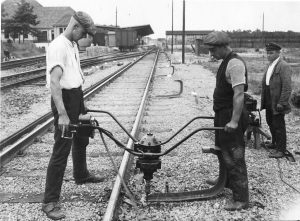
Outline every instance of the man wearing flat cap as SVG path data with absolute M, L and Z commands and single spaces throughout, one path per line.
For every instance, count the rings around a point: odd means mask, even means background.
M 215 113 L 214 122 L 214 126 L 219 127 L 224 127 L 224 130 L 215 130 L 215 146 L 221 149 L 221 157 L 226 167 L 228 176 L 226 187 L 230 188 L 233 193 L 233 200 L 228 201 L 224 208 L 227 210 L 239 210 L 248 208 L 249 199 L 247 170 L 245 160 L 245 152 L 244 133 L 247 127 L 248 120 L 248 115 L 244 108 L 244 92 L 248 89 L 247 78 L 247 70 L 246 65 L 242 58 L 231 49 L 229 45 L 229 36 L 224 32 L 215 31 L 208 34 L 204 40 L 204 45 L 208 48 L 211 55 L 218 60 L 222 59 L 222 61 L 217 72 L 216 79 L 216 85 L 213 96 L 213 108 Z M 207 180 L 207 183 L 213 185 L 218 181 L 216 180 Z
M 291 93 L 291 78 L 292 70 L 290 66 L 280 57 L 281 46 L 275 43 L 271 42 L 266 44 L 267 57 L 269 64 L 267 69 L 263 77 L 262 82 L 261 106 L 261 110 L 266 109 L 266 120 L 271 132 L 272 138 L 272 143 L 269 147 L 275 150 L 268 156 L 271 158 L 279 158 L 284 157 L 284 153 L 286 150 L 286 128 L 284 119 L 285 115 L 291 111 L 289 100 Z
M 48 165 L 45 188 L 45 192 L 42 207 L 42 211 L 50 218 L 54 220 L 58 220 L 65 217 L 58 203 L 60 196 L 64 173 L 67 163 L 68 156 L 72 145 L 73 174 L 76 184 L 103 182 L 104 178 L 94 176 L 87 170 L 86 155 L 86 147 L 90 140 L 86 137 L 78 137 L 75 133 L 73 137 L 65 137 L 64 134 L 70 134 L 68 125 L 78 123 L 79 115 L 85 113 L 85 109 L 83 97 L 82 85 L 84 81 L 83 73 L 80 67 L 80 62 L 79 53 L 77 45 L 78 40 L 84 38 L 88 35 L 95 35 L 95 29 L 93 19 L 87 13 L 79 11 L 72 16 L 68 25 L 65 31 L 51 42 L 47 50 L 46 56 L 47 68 L 46 72 L 47 82 L 47 87 L 50 88 L 51 96 L 51 107 L 54 117 L 54 125 L 55 129 L 54 134 L 54 141 L 53 151 Z

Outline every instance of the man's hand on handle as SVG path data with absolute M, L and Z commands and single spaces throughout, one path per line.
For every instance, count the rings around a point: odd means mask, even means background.
M 230 122 L 226 124 L 224 129 L 225 131 L 231 133 L 229 132 L 233 132 L 236 128 L 237 130 L 238 124 L 238 123 L 234 121 L 230 121 Z

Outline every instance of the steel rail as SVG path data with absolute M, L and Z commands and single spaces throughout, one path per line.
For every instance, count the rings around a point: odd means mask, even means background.
M 4 166 L 8 162 L 20 151 L 28 147 L 34 140 L 38 136 L 44 133 L 52 124 L 54 120 L 51 111 L 45 115 L 32 123 L 26 127 L 20 130 L 11 136 L 2 141 L 0 147 L 0 168 Z M 93 93 L 102 88 L 110 82 L 122 74 L 130 68 L 144 57 L 152 51 L 148 51 L 142 55 L 140 58 L 135 61 L 128 64 L 112 74 L 102 80 L 98 83 L 89 88 L 84 91 L 84 99 L 86 99 L 92 95 Z
M 2 82 L 10 78 L 19 77 L 23 75 L 31 74 L 32 72 L 45 71 L 46 69 L 46 67 L 42 67 L 34 70 L 26 71 L 11 75 L 5 76 L 1 76 L 1 82 Z M 107 57 L 111 58 L 117 53 L 110 53 L 112 54 L 107 54 L 99 56 L 97 56 L 89 58 L 82 59 L 80 60 L 81 64 L 81 65 L 89 62 L 90 61 L 94 61 L 99 60 L 99 58 Z M 117 54 L 115 57 L 121 56 L 127 54 Z
M 46 55 L 41 55 L 43 56 L 38 56 L 25 58 L 21 59 L 13 60 L 2 62 L 1 63 L 1 70 L 5 70 L 15 68 L 24 65 L 28 66 L 36 63 L 43 62 L 45 63 L 46 61 Z M 104 55 L 96 56 L 94 57 L 100 57 L 109 55 L 119 53 L 117 52 L 112 52 Z M 82 60 L 84 60 L 83 58 Z
M 1 85 L 1 89 L 5 89 L 16 85 L 23 84 L 29 81 L 37 80 L 45 77 L 46 76 L 44 72 L 46 71 L 46 68 L 40 68 L 32 71 L 28 71 L 9 76 L 3 77 L 2 76 L 1 81 L 11 78 L 18 78 L 26 75 L 30 75 L 42 72 L 41 74 L 38 74 L 34 76 L 28 77 L 24 79 L 19 79 L 13 82 L 7 83 L 2 83 Z M 98 64 L 112 61 L 135 57 L 143 55 L 143 53 L 138 52 L 140 53 L 130 54 L 125 54 L 110 57 L 101 59 L 94 57 L 89 59 L 85 59 L 81 61 L 81 67 L 84 67 L 96 64 Z
M 28 65 L 40 62 L 45 62 L 46 58 L 46 56 L 44 55 L 40 56 L 38 56 L 25 58 L 21 59 L 13 60 L 2 62 L 1 63 L 1 70 L 6 70 L 12 68 L 13 68 L 24 65 Z
M 130 154 L 126 151 L 123 156 L 121 164 L 118 172 L 120 176 L 116 176 L 116 180 L 114 184 L 108 204 L 106 211 L 103 218 L 103 221 L 110 221 L 114 219 L 115 217 L 116 212 L 119 199 L 120 192 L 122 183 L 120 178 L 124 179 L 127 170 L 130 157 Z M 156 68 L 157 62 L 159 55 L 159 51 L 157 51 L 156 57 L 151 71 L 149 77 L 143 96 L 141 102 L 133 127 L 133 128 L 130 134 L 134 137 L 137 135 L 140 124 L 146 104 L 146 100 L 148 97 L 148 95 L 150 87 Z M 132 150 L 133 142 L 130 138 L 126 146 Z

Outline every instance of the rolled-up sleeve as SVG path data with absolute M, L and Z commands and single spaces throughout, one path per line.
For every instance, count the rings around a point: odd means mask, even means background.
M 63 46 L 57 45 L 51 45 L 47 50 L 46 57 L 46 61 L 47 65 L 46 70 L 46 75 L 47 85 L 46 85 L 49 89 L 50 85 L 50 76 L 53 69 L 54 68 L 58 66 L 61 67 L 61 68 L 64 73 L 65 67 L 65 60 L 66 52 Z
M 238 85 L 247 83 L 246 82 L 245 73 L 245 66 L 243 62 L 239 59 L 231 59 L 228 64 L 227 66 L 226 73 L 226 78 L 228 83 L 232 84 L 232 87 L 238 86 Z

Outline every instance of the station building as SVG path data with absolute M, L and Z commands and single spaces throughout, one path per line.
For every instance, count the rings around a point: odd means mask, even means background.
M 14 36 L 17 43 L 20 39 L 26 41 L 33 42 L 38 47 L 47 47 L 51 41 L 61 34 L 66 28 L 71 18 L 75 11 L 70 7 L 45 7 L 35 0 L 26 0 L 33 8 L 33 13 L 37 15 L 37 19 L 40 23 L 34 27 L 38 32 L 38 36 L 33 36 L 29 34 L 25 36 Z M 146 25 L 127 27 L 112 26 L 95 24 L 97 31 L 96 35 L 94 37 L 93 44 L 98 46 L 119 47 L 123 47 L 146 44 L 146 40 L 145 37 L 154 33 L 150 25 Z M 19 3 L 21 3 L 21 0 L 5 0 L 1 5 L 1 7 L 5 13 L 4 18 L 11 18 L 15 13 Z M 1 28 L 1 42 L 7 42 L 9 38 L 12 41 L 12 37 Z M 87 46 L 87 40 L 83 39 L 79 43 L 80 48 L 83 49 Z

